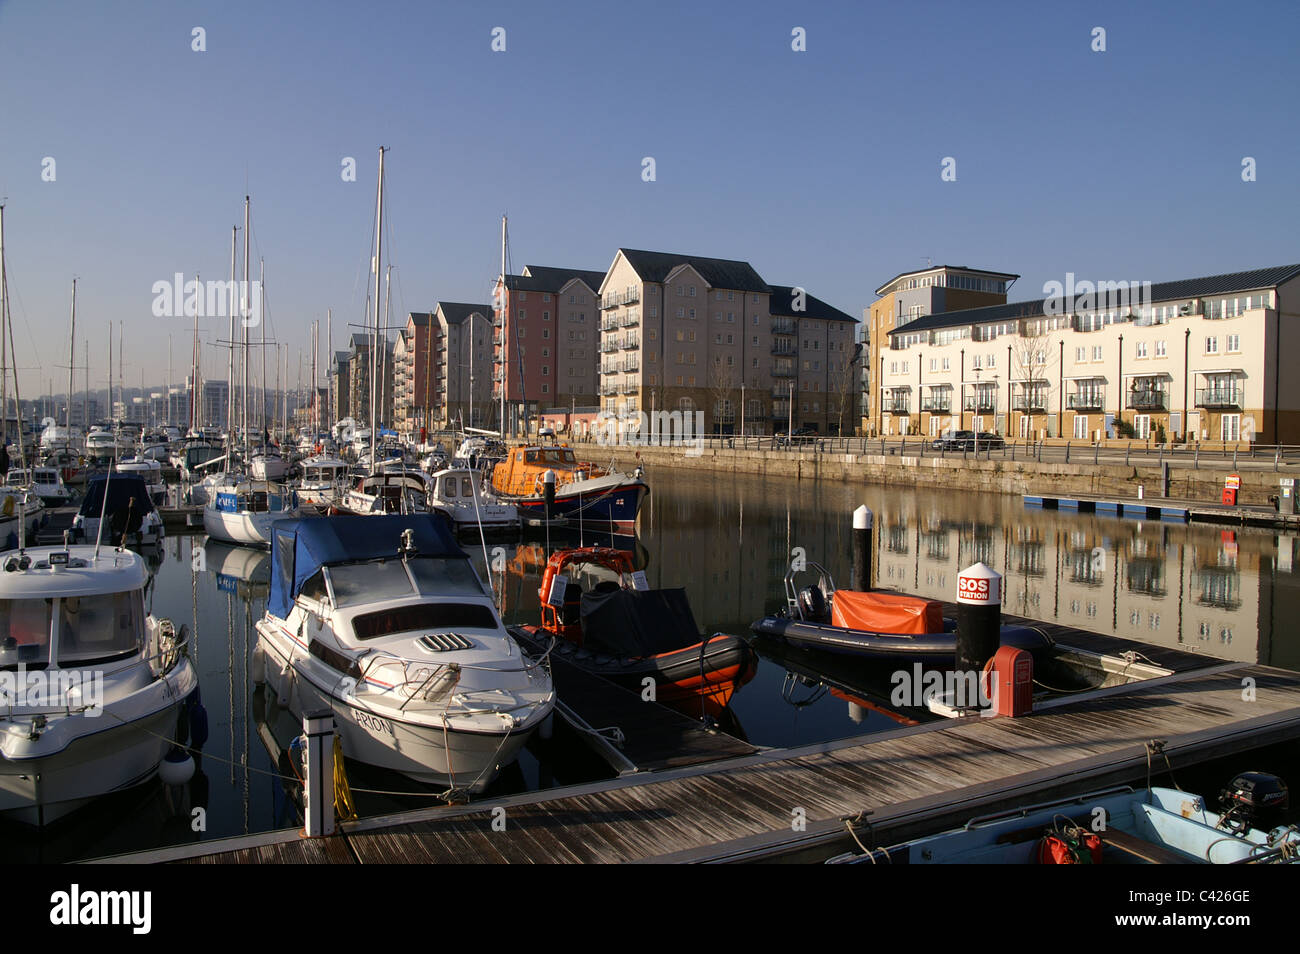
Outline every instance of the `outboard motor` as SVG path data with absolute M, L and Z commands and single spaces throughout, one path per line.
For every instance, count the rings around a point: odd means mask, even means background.
M 1221 819 L 1220 827 L 1234 831 L 1244 831 L 1254 827 L 1267 832 L 1283 822 L 1282 815 L 1289 806 L 1289 792 L 1286 783 L 1275 775 L 1258 772 L 1246 772 L 1235 777 L 1227 788 L 1221 790 L 1219 802 Z
M 813 585 L 801 590 L 798 597 L 798 602 L 800 614 L 803 620 L 809 622 L 825 623 L 830 621 L 830 613 L 824 596 L 819 586 Z

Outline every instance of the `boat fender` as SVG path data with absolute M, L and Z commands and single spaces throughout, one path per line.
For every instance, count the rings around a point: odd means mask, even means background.
M 196 765 L 193 758 L 183 748 L 173 745 L 159 767 L 158 774 L 163 783 L 170 786 L 177 786 L 186 784 L 194 777 Z
M 255 684 L 263 684 L 266 680 L 266 670 L 265 653 L 262 649 L 258 648 L 254 650 L 250 666 L 250 674 L 252 679 Z
M 188 712 L 190 744 L 193 748 L 201 751 L 209 736 L 209 725 L 206 710 L 201 701 L 200 691 L 197 686 L 187 699 L 186 706 Z

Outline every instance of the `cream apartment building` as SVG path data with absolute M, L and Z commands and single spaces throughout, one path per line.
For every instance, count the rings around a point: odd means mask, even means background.
M 620 248 L 600 285 L 599 395 L 602 410 L 622 418 L 643 411 L 703 412 L 707 433 L 769 433 L 789 426 L 793 394 L 793 423 L 826 434 L 838 427 L 842 412 L 836 396 L 848 394 L 846 425 L 851 420 L 855 319 L 796 286 L 770 286 L 748 262 Z
M 1279 443 L 1300 443 L 1300 378 L 1288 373 L 1284 355 L 1300 344 L 1300 330 L 1294 324 L 1300 302 L 1300 264 L 1160 283 L 1125 283 L 1126 290 L 1066 278 L 1048 298 L 915 316 L 887 330 L 873 368 L 874 429 L 885 435 L 915 434 L 932 437 L 959 430 L 993 431 L 1015 439 L 1061 438 L 1091 441 L 1131 434 L 1138 439 Z

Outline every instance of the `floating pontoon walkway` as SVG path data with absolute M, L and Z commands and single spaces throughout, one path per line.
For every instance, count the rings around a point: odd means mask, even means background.
M 1200 522 L 1242 526 L 1252 526 L 1300 529 L 1300 515 L 1285 515 L 1269 507 L 1254 505 L 1224 505 L 1178 498 L 1153 497 L 1120 499 L 1112 497 L 1074 494 L 1062 495 L 1025 494 L 1021 496 L 1026 507 L 1065 510 L 1112 515 L 1121 517 L 1179 522 Z
M 422 810 L 350 823 L 333 837 L 308 841 L 293 830 L 120 856 L 113 861 L 237 863 L 265 862 L 374 863 L 736 861 L 806 852 L 808 858 L 845 850 L 843 817 L 868 812 L 873 842 L 880 846 L 966 822 L 972 815 L 1147 779 L 1150 740 L 1159 739 L 1175 771 L 1191 764 L 1300 737 L 1300 675 L 1269 667 L 1224 663 L 1045 703 L 1026 718 L 968 718 L 902 728 L 858 739 L 765 752 L 744 758 L 504 798 L 469 806 Z M 493 830 L 494 808 L 505 809 L 505 830 Z M 1165 755 L 1150 756 L 1160 782 Z

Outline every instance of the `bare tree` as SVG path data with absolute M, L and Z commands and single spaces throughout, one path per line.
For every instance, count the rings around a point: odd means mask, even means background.
M 1047 372 L 1052 342 L 1044 318 L 1024 320 L 1013 347 L 1014 368 L 1008 370 L 1013 376 L 1013 382 L 1020 385 L 1020 408 L 1029 420 L 1028 428 L 1031 436 L 1034 432 L 1034 416 L 1038 413 L 1046 414 L 1051 390 Z
M 722 432 L 723 425 L 731 425 L 734 429 L 735 411 L 732 395 L 736 386 L 735 368 L 721 355 L 717 355 L 710 366 L 709 379 L 709 388 L 714 400 L 713 409 L 713 427 L 718 433 Z
M 837 368 L 833 363 L 829 373 L 829 386 L 836 399 L 836 412 L 838 423 L 838 435 L 844 435 L 845 415 L 858 403 L 860 394 L 859 381 L 860 363 L 864 353 L 863 345 L 858 343 L 854 345 L 852 357 L 841 359 Z

